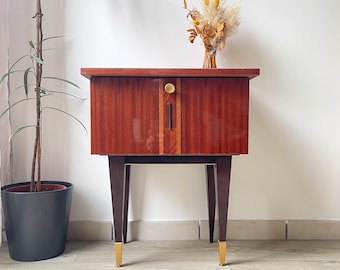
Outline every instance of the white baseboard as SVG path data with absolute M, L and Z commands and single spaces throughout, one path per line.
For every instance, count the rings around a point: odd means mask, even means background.
M 298 240 L 340 240 L 340 221 L 332 220 L 289 220 L 288 225 L 287 238 L 293 240 L 293 239 Z
M 227 239 L 230 240 L 313 240 L 317 239 L 322 240 L 340 240 L 340 221 L 329 220 L 291 220 L 287 221 L 283 220 L 228 220 Z M 197 239 L 209 240 L 209 228 L 207 219 L 200 221 L 129 221 L 127 241 L 148 240 L 199 240 Z M 68 236 L 68 240 L 113 240 L 112 226 L 112 222 L 84 221 L 70 221 Z M 214 240 L 218 240 L 218 221 L 215 221 Z
M 133 221 L 129 223 L 127 241 L 145 240 L 195 240 L 199 239 L 199 221 Z
M 286 224 L 284 220 L 229 220 L 227 227 L 227 239 L 230 240 L 286 240 Z M 209 224 L 207 220 L 202 220 L 200 228 L 200 238 L 209 240 Z M 218 227 L 218 219 L 215 222 L 214 236 L 214 240 L 217 241 L 219 232 Z
M 69 224 L 67 240 L 84 240 L 86 241 L 89 240 L 112 240 L 112 223 L 110 222 L 88 221 L 70 221 Z

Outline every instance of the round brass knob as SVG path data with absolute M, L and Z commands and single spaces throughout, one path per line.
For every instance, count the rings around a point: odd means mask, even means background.
M 171 83 L 167 83 L 166 85 L 165 83 L 164 89 L 166 93 L 171 94 L 175 92 L 175 85 Z

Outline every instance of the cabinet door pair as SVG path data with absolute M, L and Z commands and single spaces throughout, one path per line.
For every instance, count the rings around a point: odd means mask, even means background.
M 249 78 L 206 77 L 202 78 L 186 77 L 177 78 L 125 77 L 93 77 L 91 81 L 91 148 L 93 154 L 156 155 L 207 155 L 244 154 L 248 152 L 248 136 Z

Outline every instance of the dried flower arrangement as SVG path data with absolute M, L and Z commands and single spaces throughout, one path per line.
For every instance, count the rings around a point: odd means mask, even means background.
M 189 11 L 187 17 L 191 17 L 192 21 L 192 28 L 186 30 L 190 33 L 189 40 L 192 44 L 197 36 L 198 34 L 201 38 L 205 47 L 205 55 L 203 68 L 216 68 L 216 52 L 218 48 L 220 50 L 225 46 L 226 38 L 235 33 L 240 23 L 239 12 L 239 6 L 235 4 L 228 6 L 224 0 L 214 0 L 203 0 L 202 12 L 201 12 L 195 8 Z M 184 8 L 187 9 L 187 5 L 186 0 L 184 0 Z

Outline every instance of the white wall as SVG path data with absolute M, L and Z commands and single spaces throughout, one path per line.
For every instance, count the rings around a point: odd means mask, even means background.
M 242 21 L 238 33 L 229 40 L 225 49 L 218 54 L 217 67 L 259 67 L 262 75 L 251 81 L 250 112 L 250 132 L 249 155 L 235 157 L 233 161 L 229 219 L 340 219 L 340 167 L 337 163 L 340 152 L 339 102 L 340 38 L 338 13 L 340 6 L 339 0 L 271 0 L 240 0 Z M 58 41 L 58 50 L 47 70 L 62 74 L 79 84 L 83 95 L 89 95 L 89 81 L 80 75 L 80 67 L 200 67 L 203 63 L 203 46 L 198 42 L 192 44 L 187 41 L 188 24 L 182 0 L 80 0 L 60 1 L 43 1 L 45 7 L 44 20 L 52 25 L 45 25 L 45 35 L 65 35 L 64 41 Z M 73 182 L 75 186 L 71 220 L 81 220 L 108 221 L 112 220 L 107 157 L 90 155 L 89 137 L 77 124 L 65 117 L 52 115 L 52 120 L 45 129 L 44 175 L 46 179 L 60 179 Z M 132 196 L 130 218 L 152 220 L 180 220 L 207 219 L 205 176 L 203 166 L 165 165 L 139 165 L 132 168 L 131 190 Z M 26 41 L 35 1 L 19 0 L 10 0 L 12 60 L 18 54 L 22 43 Z M 27 180 L 29 164 L 23 142 L 30 134 L 22 134 L 15 139 L 14 177 L 18 180 Z M 83 103 L 76 101 L 67 101 L 67 107 L 89 126 L 89 99 Z M 18 115 L 14 120 L 15 124 L 24 119 Z M 56 98 L 55 103 L 60 106 L 62 100 Z M 187 0 L 189 8 L 194 1 Z

